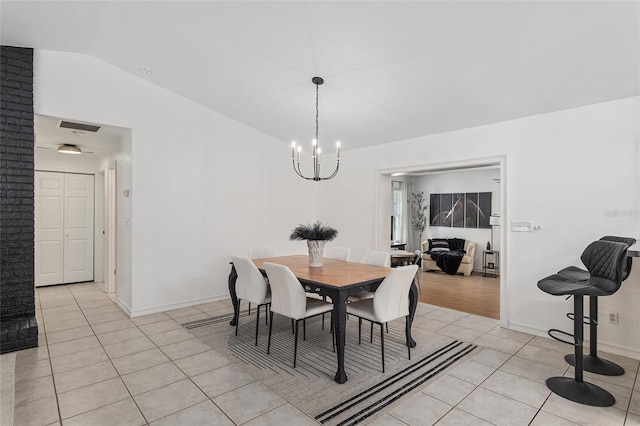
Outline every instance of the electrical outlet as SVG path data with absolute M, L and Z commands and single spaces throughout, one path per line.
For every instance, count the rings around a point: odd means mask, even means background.
M 618 316 L 618 312 L 609 312 L 608 320 L 609 324 L 618 324 L 618 320 L 619 320 Z

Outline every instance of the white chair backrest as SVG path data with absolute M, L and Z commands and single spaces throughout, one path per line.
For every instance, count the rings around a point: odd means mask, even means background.
M 410 265 L 408 266 L 394 268 L 378 287 L 374 293 L 373 308 L 374 318 L 378 321 L 382 323 L 409 315 L 409 300 L 408 296 L 411 285 L 418 269 L 418 265 Z
M 371 250 L 366 252 L 362 258 L 360 263 L 362 263 L 377 266 L 390 267 L 391 261 L 390 253 L 382 251 Z
M 264 276 L 250 259 L 232 256 L 231 259 L 238 275 L 236 282 L 236 294 L 238 298 L 257 304 L 264 304 L 267 296 L 267 283 Z
M 265 261 L 264 265 L 270 283 L 272 296 L 271 303 L 271 310 L 282 315 L 295 319 L 301 319 L 305 317 L 306 309 L 306 294 L 300 282 L 293 273 L 287 266 L 266 262 Z
M 328 259 L 332 259 L 345 261 L 349 261 L 351 250 L 350 248 L 344 247 L 332 246 L 334 247 L 330 247 L 324 257 Z
M 277 256 L 275 252 L 271 247 L 267 246 L 253 246 L 248 248 L 248 257 L 251 259 L 257 259 L 268 258 Z

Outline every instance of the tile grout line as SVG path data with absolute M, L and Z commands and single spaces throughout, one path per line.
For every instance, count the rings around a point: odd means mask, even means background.
M 58 420 L 62 426 L 62 421 L 60 405 L 53 366 L 51 354 L 49 346 L 50 345 L 48 336 L 46 338 L 46 323 L 42 309 L 40 292 L 38 289 L 38 303 L 40 307 L 42 318 L 42 324 L 44 333 L 46 340 L 47 353 L 50 367 L 51 371 L 51 375 L 55 398 L 58 416 Z M 77 302 L 74 296 L 74 302 L 77 306 Z M 82 309 L 79 306 L 78 304 L 78 309 Z
M 285 398 L 276 391 L 267 387 L 270 391 L 279 396 L 285 403 L 271 409 L 243 423 L 247 423 L 265 414 L 273 411 L 288 404 L 297 409 L 304 415 L 309 418 L 315 422 L 316 420 L 314 419 L 305 412 L 299 409 L 293 405 Z M 242 388 L 250 385 L 257 382 L 261 384 L 266 387 L 261 381 L 248 371 L 242 370 L 245 373 L 249 375 L 255 379 L 255 381 L 241 386 L 235 389 L 231 389 L 216 396 L 217 397 Z M 213 400 L 213 398 L 209 398 L 214 405 L 219 408 L 221 412 L 227 416 L 231 422 L 235 424 L 235 423 Z M 202 342 L 202 340 L 196 336 L 189 332 L 189 330 L 185 330 L 188 332 L 200 341 L 208 346 L 215 351 L 215 349 L 210 347 L 207 343 Z M 196 308 L 208 316 L 209 314 L 203 311 L 196 307 Z M 177 323 L 182 326 L 175 317 L 174 319 Z M 198 385 L 194 383 L 199 389 L 201 388 Z M 233 361 L 231 365 L 235 365 Z M 220 355 L 224 357 L 221 353 Z M 206 393 L 204 394 L 208 397 Z
M 631 405 L 632 401 L 633 401 L 634 393 L 638 392 L 638 394 L 640 394 L 640 390 L 636 390 L 635 387 L 638 382 L 639 384 L 638 380 L 640 372 L 640 363 L 636 369 L 633 385 L 632 383 L 631 392 L 628 404 L 627 404 L 625 416 L 623 422 L 625 426 L 629 417 Z
M 192 379 L 192 377 L 185 373 L 175 362 L 176 360 L 171 359 L 160 347 L 156 345 L 157 348 L 173 363 L 175 367 L 179 369 L 196 388 L 202 392 L 205 396 L 225 417 L 229 419 L 232 424 L 236 424 L 222 408 L 218 406 L 208 394 L 202 390 L 202 388 L 195 383 Z M 172 317 L 167 314 L 168 317 L 174 321 L 180 326 L 182 330 L 186 331 L 199 341 L 208 346 L 212 350 L 216 351 L 207 344 L 203 342 L 196 336 L 189 332 L 189 330 L 184 329 L 177 319 Z M 251 376 L 255 381 L 251 383 L 241 386 L 238 388 L 227 391 L 221 394 L 216 396 L 217 397 L 241 388 L 250 384 L 257 382 L 261 383 L 256 377 L 249 373 L 245 371 L 245 373 Z M 175 414 L 191 408 L 197 405 L 203 403 L 201 402 L 193 405 L 185 408 L 174 413 L 169 414 L 161 418 L 165 418 Z M 142 330 L 139 330 L 143 333 L 149 338 L 149 335 Z M 194 354 L 192 355 L 188 355 L 182 358 L 184 358 L 198 354 Z M 222 366 L 217 368 L 223 368 L 227 366 Z M 286 399 L 280 397 L 287 403 Z M 199 310 L 204 313 L 205 312 L 196 307 Z M 221 353 L 220 356 L 224 356 Z M 151 341 L 153 342 L 155 346 L 155 342 Z M 275 409 L 281 406 L 274 408 Z M 207 372 L 203 372 L 203 374 Z M 254 419 L 248 420 L 250 421 Z
M 120 380 L 142 416 L 148 426 L 149 423 L 146 417 L 138 405 L 137 402 L 124 382 L 120 373 L 117 369 L 113 363 L 112 358 L 108 354 L 99 338 L 85 314 L 84 310 L 78 303 L 78 305 L 94 336 L 107 357 L 112 366 L 116 372 L 117 376 Z M 107 406 L 121 401 L 127 399 L 123 397 L 123 399 L 113 402 L 110 404 L 104 405 L 75 415 L 68 418 L 72 418 L 84 414 L 88 413 L 97 409 L 106 407 Z M 91 384 L 85 386 L 91 386 L 98 383 L 102 383 L 113 379 L 107 379 L 102 381 Z M 75 301 L 77 302 L 76 296 L 71 292 L 73 295 Z M 107 297 L 113 304 L 113 305 L 117 307 L 117 305 Z M 104 293 L 104 294 L 106 298 L 106 293 Z M 62 418 L 61 421 L 62 424 Z

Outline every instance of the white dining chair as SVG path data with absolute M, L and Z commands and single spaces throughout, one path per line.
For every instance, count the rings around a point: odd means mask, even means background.
M 333 310 L 333 305 L 318 299 L 307 297 L 301 283 L 287 266 L 266 262 L 265 261 L 264 266 L 271 285 L 272 297 L 268 344 L 267 354 L 270 350 L 273 321 L 273 314 L 276 313 L 290 318 L 295 321 L 294 354 L 293 367 L 296 367 L 299 322 L 308 318 L 322 314 Z
M 259 316 L 261 306 L 268 306 L 271 302 L 271 294 L 265 278 L 255 265 L 250 259 L 232 256 L 232 262 L 236 270 L 238 276 L 236 282 L 236 293 L 238 300 L 238 313 L 240 310 L 240 301 L 244 300 L 257 305 L 255 340 L 255 344 L 257 347 L 259 324 Z M 239 317 L 236 323 L 235 336 L 237 336 L 238 332 Z M 265 311 L 265 320 L 267 317 L 267 308 Z
M 361 341 L 361 334 L 362 318 L 376 324 L 380 325 L 381 344 L 382 364 L 382 372 L 385 373 L 384 346 L 384 335 L 383 324 L 396 319 L 409 316 L 409 291 L 414 278 L 418 269 L 417 265 L 406 266 L 395 268 L 383 281 L 378 287 L 374 294 L 373 298 L 361 300 L 347 305 L 347 313 L 359 317 L 359 345 Z M 408 357 L 410 361 L 411 358 L 409 341 L 407 341 Z
M 360 262 L 361 263 L 377 266 L 390 267 L 391 263 L 391 258 L 390 253 L 382 251 L 370 250 L 363 255 Z M 357 293 L 349 296 L 349 301 L 353 302 L 366 299 L 373 298 L 374 293 L 367 291 L 361 291 Z
M 278 255 L 275 252 L 271 247 L 267 246 L 253 246 L 248 248 L 248 255 L 249 259 L 259 259 L 275 257 Z
M 345 261 L 349 261 L 349 258 L 351 253 L 351 249 L 347 247 L 332 246 L 328 250 L 323 257 L 330 259 Z
M 248 248 L 248 259 L 259 259 L 275 257 L 277 256 L 276 252 L 269 246 L 252 246 Z M 248 314 L 251 315 L 251 303 L 249 303 L 248 310 Z
M 389 252 L 373 250 L 368 250 L 363 256 L 360 261 L 361 263 L 378 266 L 389 267 L 391 266 L 391 257 Z

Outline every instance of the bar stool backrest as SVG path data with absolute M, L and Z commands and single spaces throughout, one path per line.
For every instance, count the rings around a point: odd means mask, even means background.
M 600 240 L 590 243 L 581 255 L 581 260 L 589 272 L 590 276 L 590 283 L 608 294 L 613 294 L 618 290 L 623 280 L 627 254 L 627 243 Z
M 609 236 L 605 236 L 601 238 L 602 241 L 606 241 L 621 242 L 630 246 L 636 243 L 635 239 L 627 237 Z M 632 265 L 632 257 L 628 256 L 626 262 L 625 267 L 623 271 L 623 281 L 629 277 L 631 271 Z

